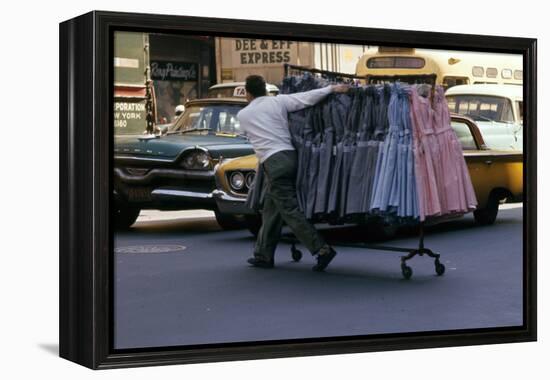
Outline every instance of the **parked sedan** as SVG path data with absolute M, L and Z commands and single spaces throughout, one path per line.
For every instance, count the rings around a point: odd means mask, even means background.
M 243 156 L 253 153 L 252 147 L 243 135 L 236 115 L 246 104 L 245 99 L 227 98 L 194 100 L 187 103 L 184 112 L 175 123 L 169 126 L 165 134 L 134 137 L 116 137 L 114 151 L 114 195 L 116 208 L 115 221 L 118 228 L 127 228 L 134 223 L 142 209 L 174 210 L 206 209 L 215 211 L 218 222 L 225 228 L 232 228 L 236 223 L 235 216 L 223 214 L 218 208 L 212 193 L 216 188 L 214 167 L 223 158 L 231 158 Z
M 452 115 L 452 126 L 461 143 L 466 161 L 478 201 L 478 208 L 474 213 L 475 220 L 480 224 L 493 224 L 497 216 L 499 204 L 504 201 L 518 201 L 522 199 L 523 191 L 523 155 L 521 151 L 506 151 L 494 150 L 487 147 L 476 123 L 470 118 L 458 115 Z M 217 190 L 213 193 L 216 200 L 218 209 L 227 214 L 244 215 L 248 222 L 248 227 L 254 234 L 258 231 L 261 221 L 258 215 L 245 206 L 246 197 L 254 178 L 257 161 L 255 154 L 231 160 L 218 164 L 216 171 Z M 377 234 L 391 235 L 392 230 L 378 229 Z
M 507 84 L 476 84 L 472 85 L 458 85 L 447 90 L 445 94 L 450 111 L 473 119 L 477 124 L 483 136 L 485 143 L 489 148 L 499 150 L 523 150 L 523 144 L 523 91 L 522 86 Z

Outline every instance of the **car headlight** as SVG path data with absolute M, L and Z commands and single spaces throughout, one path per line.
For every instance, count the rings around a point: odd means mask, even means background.
M 193 151 L 185 156 L 180 164 L 186 169 L 199 170 L 204 170 L 210 168 L 210 156 L 206 152 L 202 151 Z
M 245 183 L 245 179 L 244 175 L 240 172 L 235 172 L 230 175 L 230 183 L 231 187 L 235 190 L 240 190 L 244 187 Z
M 254 181 L 255 176 L 255 172 L 254 171 L 250 171 L 252 172 L 247 173 L 245 179 L 245 183 L 247 187 L 248 188 L 250 189 Z

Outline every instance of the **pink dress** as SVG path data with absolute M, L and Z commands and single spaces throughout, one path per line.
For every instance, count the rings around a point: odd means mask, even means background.
M 442 209 L 442 215 L 467 213 L 475 209 L 477 205 L 477 201 L 471 180 L 463 154 L 461 145 L 451 125 L 451 121 L 447 103 L 444 94 L 443 87 L 437 86 L 435 90 L 433 105 L 433 126 L 440 152 L 439 172 L 441 176 L 437 178 Z
M 424 221 L 428 217 L 441 215 L 442 211 L 439 188 L 436 180 L 440 175 L 440 170 L 437 164 L 441 161 L 439 152 L 437 138 L 433 126 L 434 118 L 430 100 L 419 95 L 416 88 L 413 86 L 410 93 L 411 110 L 411 118 L 413 133 L 413 148 L 418 199 L 419 217 L 420 221 Z

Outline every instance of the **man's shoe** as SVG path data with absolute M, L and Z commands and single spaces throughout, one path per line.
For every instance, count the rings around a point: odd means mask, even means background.
M 328 247 L 328 253 L 326 250 L 321 255 L 321 251 L 325 249 L 321 249 L 319 254 L 317 254 L 317 264 L 312 267 L 312 270 L 315 271 L 319 272 L 324 271 L 324 270 L 329 264 L 336 255 L 337 253 L 332 247 Z
M 273 260 L 267 261 L 256 257 L 252 257 L 247 260 L 247 262 L 253 266 L 263 268 L 273 268 L 274 266 L 274 262 Z

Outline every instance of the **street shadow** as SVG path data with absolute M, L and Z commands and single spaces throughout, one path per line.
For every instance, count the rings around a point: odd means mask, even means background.
M 59 356 L 59 344 L 57 343 L 42 343 L 38 344 L 38 347 L 47 352 L 56 356 Z

